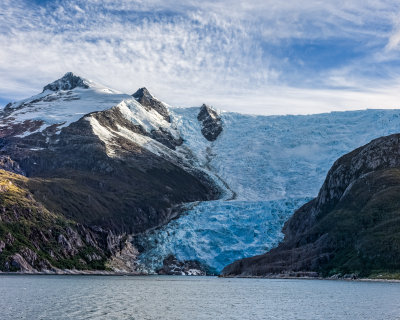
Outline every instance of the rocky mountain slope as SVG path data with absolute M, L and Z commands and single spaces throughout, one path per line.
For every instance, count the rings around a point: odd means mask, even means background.
M 115 268 L 117 261 L 108 260 L 113 256 L 118 259 L 127 249 L 131 250 L 129 259 L 133 260 L 138 253 L 132 249 L 126 235 L 116 235 L 110 230 L 94 227 L 88 227 L 65 218 L 63 215 L 51 212 L 41 203 L 37 201 L 29 189 L 29 182 L 41 183 L 41 179 L 35 178 L 30 179 L 23 176 L 2 170 L 0 170 L 0 206 L 1 210 L 0 221 L 0 265 L 2 271 L 16 271 L 33 272 L 39 270 L 44 270 L 56 272 L 61 272 L 65 269 L 89 269 L 102 270 Z M 135 272 L 135 268 L 124 262 L 122 270 L 126 272 Z
M 3 169 L 26 176 L 26 180 L 18 176 L 24 183 L 24 191 L 50 214 L 80 226 L 120 235 L 135 234 L 164 224 L 180 213 L 178 206 L 186 202 L 219 198 L 220 189 L 206 172 L 188 164 L 182 155 L 175 152 L 175 147 L 183 144 L 179 133 L 166 118 L 167 107 L 160 109 L 161 103 L 147 92 L 145 106 L 141 105 L 135 98 L 117 93 L 67 72 L 64 77 L 46 86 L 41 94 L 21 102 L 7 105 L 0 116 L 1 127 L 0 132 L 0 163 Z M 8 229 L 0 238 L 10 235 L 15 238 L 25 228 L 22 220 L 14 219 L 14 229 Z M 2 252 L 2 259 L 7 262 L 17 254 L 21 254 L 13 243 L 8 241 L 7 250 Z M 4 210 L 26 211 L 25 205 L 18 202 L 10 208 L 6 205 Z M 114 252 L 103 246 L 101 255 L 102 261 Z M 39 255 L 50 253 L 39 244 L 34 252 Z M 47 259 L 49 263 L 37 266 L 41 269 L 50 265 L 57 268 L 57 264 Z M 91 264 L 83 263 L 70 266 L 92 268 Z M 7 221 L 9 215 L 0 214 L 1 221 Z M 5 264 L 0 264 L 0 270 L 8 270 Z M 31 232 L 27 230 L 26 238 L 30 240 Z M 56 227 L 62 220 L 53 220 Z M 3 191 L 0 198 L 6 197 Z M 30 220 L 26 213 L 26 221 Z M 73 245 L 75 251 L 80 250 Z
M 198 121 L 200 121 L 202 125 L 201 131 L 204 137 L 209 141 L 215 141 L 219 135 L 223 130 L 221 117 L 219 116 L 217 112 L 207 105 L 203 104 L 200 109 L 200 111 L 197 117 Z
M 369 276 L 381 273 L 391 274 L 400 272 L 400 134 L 395 134 L 385 137 L 379 138 L 345 155 L 336 161 L 330 170 L 321 188 L 317 197 L 298 209 L 285 225 L 283 229 L 285 237 L 278 247 L 265 254 L 237 261 L 222 270 L 223 275 L 259 276 L 284 273 L 289 274 L 301 274 L 312 271 L 324 276 L 341 275 L 353 273 L 362 276 Z

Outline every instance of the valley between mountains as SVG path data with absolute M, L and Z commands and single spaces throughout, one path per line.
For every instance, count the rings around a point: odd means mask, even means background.
M 324 276 L 352 273 L 368 276 L 377 272 L 397 273 L 400 269 L 399 252 L 400 242 L 398 176 L 400 164 L 398 136 L 400 121 L 400 110 L 365 110 L 312 115 L 258 116 L 219 111 L 205 104 L 190 109 L 170 106 L 157 99 L 144 87 L 131 95 L 119 92 L 68 72 L 61 78 L 45 86 L 39 95 L 6 105 L 0 112 L 0 271 L 61 273 L 87 271 L 141 274 L 222 274 L 226 276 L 259 276 L 295 272 L 313 272 Z

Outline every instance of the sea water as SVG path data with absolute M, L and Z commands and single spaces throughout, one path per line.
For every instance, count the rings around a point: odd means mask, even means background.
M 59 276 L 1 275 L 0 280 L 0 320 L 15 319 L 150 319 L 306 319 L 346 319 L 357 320 L 400 319 L 400 283 L 315 280 L 237 279 L 210 277 L 168 276 Z

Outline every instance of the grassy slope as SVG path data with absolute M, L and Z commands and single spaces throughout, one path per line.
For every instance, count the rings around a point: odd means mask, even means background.
M 0 254 L 0 270 L 4 270 L 5 263 L 10 260 L 13 255 L 26 248 L 31 250 L 38 255 L 37 263 L 48 263 L 57 268 L 80 269 L 104 269 L 106 258 L 103 253 L 96 248 L 86 245 L 80 248 L 78 252 L 72 256 L 66 255 L 57 240 L 60 234 L 67 236 L 67 228 L 73 228 L 77 225 L 73 221 L 68 220 L 61 215 L 52 213 L 41 204 L 35 200 L 28 188 L 30 180 L 23 176 L 0 170 L 0 240 L 7 244 Z M 103 257 L 101 260 L 89 261 L 87 254 L 96 254 Z M 10 271 L 14 271 L 12 265 Z M 6 240 L 12 238 L 11 242 Z

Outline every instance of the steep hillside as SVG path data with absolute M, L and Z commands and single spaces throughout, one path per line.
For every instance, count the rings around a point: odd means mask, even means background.
M 341 157 L 331 168 L 317 197 L 297 210 L 285 225 L 283 231 L 285 235 L 283 242 L 266 254 L 234 262 L 223 270 L 223 275 L 251 275 L 256 276 L 295 272 L 317 272 L 324 276 L 353 273 L 363 276 L 373 276 L 381 273 L 394 274 L 400 272 L 400 135 L 396 134 L 378 139 Z
M 69 114 L 58 123 L 50 125 L 46 119 L 36 120 L 44 122 L 39 132 L 17 134 L 9 132 L 1 139 L 1 154 L 11 157 L 28 177 L 44 178 L 40 183 L 30 182 L 29 186 L 37 199 L 49 209 L 77 222 L 109 228 L 117 232 L 135 233 L 164 224 L 175 215 L 172 209 L 181 203 L 199 200 L 209 200 L 217 197 L 219 192 L 209 177 L 201 171 L 179 163 L 180 158 L 172 151 L 183 142 L 178 133 L 165 118 L 150 106 L 144 107 L 131 97 L 106 110 L 92 112 L 67 125 L 72 118 Z M 92 94 L 86 93 L 78 99 L 81 105 L 91 104 L 92 100 L 84 96 L 95 96 L 99 86 L 91 87 L 91 82 L 69 74 L 44 88 L 44 93 L 62 88 L 71 91 L 61 91 L 61 95 L 80 95 L 80 91 L 93 91 Z M 33 118 L 42 112 L 41 102 L 31 102 L 23 107 L 16 103 L 7 109 L 15 110 L 3 118 L 3 123 L 8 123 L 9 119 L 23 114 Z M 58 108 L 66 112 L 70 107 L 70 101 L 58 100 L 49 112 L 58 112 Z M 147 102 L 153 97 L 148 93 Z M 85 107 L 82 111 L 91 110 Z
M 44 270 L 56 272 L 60 272 L 65 269 L 98 270 L 104 270 L 113 268 L 113 263 L 110 258 L 131 250 L 131 259 L 135 257 L 135 253 L 131 248 L 127 236 L 117 236 L 108 230 L 86 227 L 66 218 L 62 215 L 50 211 L 35 199 L 34 195 L 29 191 L 29 183 L 40 184 L 40 179 L 29 179 L 23 176 L 0 170 L 0 271 L 15 271 L 34 272 L 38 270 Z M 129 267 L 129 263 L 123 265 L 121 271 L 134 272 L 135 270 Z
M 64 77 L 46 86 L 40 95 L 7 106 L 0 115 L 0 168 L 26 176 L 23 188 L 45 209 L 58 217 L 89 228 L 103 230 L 119 235 L 131 235 L 165 224 L 181 212 L 179 206 L 186 202 L 215 199 L 219 197 L 221 190 L 207 172 L 191 165 L 185 159 L 185 151 L 179 153 L 174 150 L 184 142 L 179 134 L 166 117 L 167 107 L 147 92 L 144 107 L 133 97 L 120 94 L 69 73 Z M 59 228 L 59 219 L 48 224 Z M 7 270 L 4 264 L 0 264 L 0 270 Z M 23 226 L 24 222 L 17 220 L 13 221 Z M 104 253 L 104 259 L 112 254 Z M 41 247 L 45 255 L 49 253 Z

